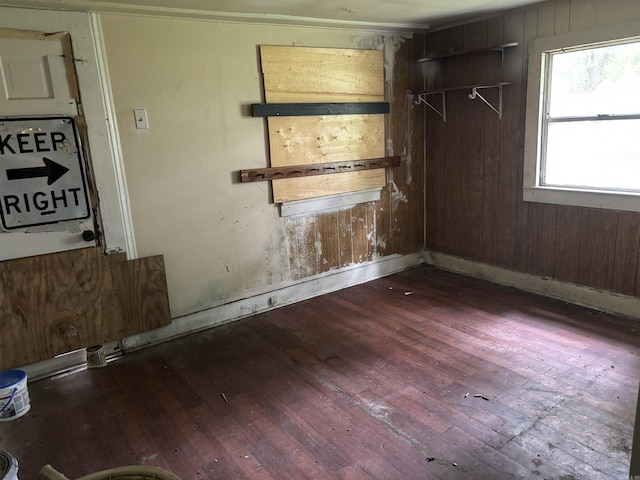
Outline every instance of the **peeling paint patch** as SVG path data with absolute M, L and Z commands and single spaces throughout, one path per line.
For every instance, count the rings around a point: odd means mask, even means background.
M 408 200 L 405 194 L 400 191 L 397 186 L 395 182 L 391 181 L 389 185 L 391 190 L 391 198 L 394 209 L 396 208 L 399 203 L 408 203 Z
M 385 249 L 387 245 L 386 240 L 386 235 L 380 235 L 382 236 L 377 236 L 373 245 L 376 249 L 377 248 Z
M 406 105 L 407 119 L 407 127 L 405 133 L 405 146 L 401 157 L 405 166 L 406 178 L 406 184 L 411 186 L 412 180 L 412 150 L 413 142 L 412 144 L 413 134 L 413 110 L 415 106 L 413 93 L 407 93 L 405 101 Z
M 388 35 L 359 36 L 355 38 L 353 43 L 357 48 L 373 50 L 384 50 L 384 56 L 385 82 L 392 83 L 396 54 L 399 50 L 407 38 L 412 38 L 411 34 L 406 35 L 398 34 L 386 34 Z
M 316 258 L 324 264 L 326 264 L 329 262 L 323 256 L 322 241 L 320 232 L 316 229 L 315 242 Z
M 286 224 L 289 237 L 290 247 L 289 252 L 293 279 L 303 278 L 315 274 L 317 269 L 315 221 L 315 217 L 311 216 L 300 216 L 296 217 L 287 217 Z

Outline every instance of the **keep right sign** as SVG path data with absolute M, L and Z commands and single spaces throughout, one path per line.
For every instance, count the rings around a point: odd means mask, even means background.
M 13 230 L 71 220 L 88 218 L 90 214 L 90 205 L 88 199 L 82 155 L 76 127 L 73 117 L 45 117 L 41 118 L 13 118 L 0 120 L 0 215 L 2 230 Z

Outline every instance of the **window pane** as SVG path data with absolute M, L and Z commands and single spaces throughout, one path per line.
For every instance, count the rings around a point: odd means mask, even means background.
M 640 120 L 618 120 L 614 121 L 589 121 L 554 123 L 549 124 L 547 133 L 546 176 L 542 180 L 542 185 L 633 190 L 640 191 L 640 147 L 637 140 L 640 135 Z
M 640 42 L 624 44 L 551 54 L 551 63 L 550 94 L 548 110 L 551 117 L 568 116 L 594 116 L 600 114 L 619 114 L 640 113 Z

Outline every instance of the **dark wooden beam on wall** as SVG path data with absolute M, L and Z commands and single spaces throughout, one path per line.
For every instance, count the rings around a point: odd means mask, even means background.
M 299 177 L 359 171 L 390 167 L 398 167 L 400 164 L 400 156 L 388 157 L 360 160 L 299 165 L 275 167 L 258 169 L 248 169 L 240 171 L 241 183 L 250 182 L 274 180 Z
M 390 107 L 388 102 L 346 102 L 344 103 L 264 103 L 252 105 L 252 112 L 254 117 L 287 116 L 311 116 L 334 115 L 375 114 L 386 114 L 390 112 Z

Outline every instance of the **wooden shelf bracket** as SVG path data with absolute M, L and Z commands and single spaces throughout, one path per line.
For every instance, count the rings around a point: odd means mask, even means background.
M 276 180 L 280 179 L 349 172 L 390 167 L 396 167 L 400 165 L 400 156 L 388 157 L 348 161 L 311 164 L 254 169 L 240 170 L 240 177 L 242 183 L 250 182 Z

